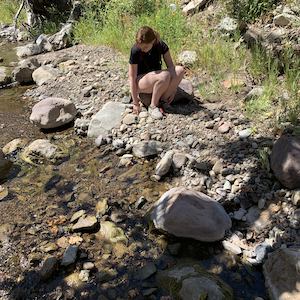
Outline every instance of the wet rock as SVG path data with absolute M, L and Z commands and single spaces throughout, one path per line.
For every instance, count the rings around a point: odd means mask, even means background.
M 90 270 L 81 270 L 79 274 L 79 278 L 81 281 L 86 282 L 89 280 Z
M 231 227 L 231 220 L 221 205 L 206 195 L 189 188 L 181 187 L 177 188 L 173 188 L 164 194 L 159 200 L 151 216 L 151 220 L 153 220 L 155 227 L 179 237 L 189 237 L 197 240 L 209 242 L 220 240 L 224 237 L 225 231 Z
M 68 246 L 64 254 L 61 264 L 63 266 L 67 266 L 75 262 L 77 257 L 78 247 L 79 246 Z
M 59 248 L 58 247 L 55 242 L 49 242 L 51 243 L 47 243 L 46 245 L 43 245 L 40 247 L 42 251 L 47 252 L 45 253 L 50 253 L 55 251 Z
M 31 121 L 41 128 L 55 128 L 67 124 L 73 120 L 77 113 L 76 107 L 72 101 L 60 98 L 47 98 L 34 105 L 30 118 Z
M 121 242 L 122 243 L 127 244 L 128 241 L 122 229 L 121 228 L 116 226 L 113 222 L 108 221 L 104 221 L 100 223 L 101 228 L 98 234 L 97 232 L 97 236 L 99 234 L 110 241 L 113 243 Z
M 157 279 L 161 287 L 167 290 L 180 299 L 206 299 L 233 300 L 233 292 L 230 286 L 225 283 L 216 275 L 208 272 L 200 265 L 192 261 L 181 262 L 172 268 L 158 272 Z
M 4 146 L 2 150 L 5 155 L 10 154 L 16 151 L 21 149 L 26 145 L 26 141 L 22 139 L 18 138 L 13 140 Z
M 64 282 L 66 286 L 77 289 L 78 288 L 83 285 L 83 283 L 79 278 L 79 273 L 74 273 L 67 276 L 63 279 L 63 283 Z M 68 299 L 72 299 L 72 296 L 71 298 Z
M 39 276 L 42 281 L 44 281 L 48 279 L 52 276 L 55 271 L 58 260 L 57 259 L 55 256 L 51 256 L 45 259 L 47 260 L 44 261 L 42 266 L 39 272 Z
M 96 274 L 97 278 L 100 282 L 106 281 L 114 278 L 118 275 L 118 271 L 115 269 L 107 269 L 109 270 L 102 271 Z
M 32 74 L 39 66 L 40 68 L 40 64 L 36 58 L 30 58 L 23 61 L 20 64 L 20 65 L 13 70 L 12 74 L 14 81 L 17 81 L 21 83 L 31 83 L 33 80 Z
M 101 200 L 97 202 L 96 207 L 96 214 L 97 216 L 101 216 L 101 217 L 107 212 L 108 208 L 108 199 L 106 198 L 105 198 L 101 199 Z
M 268 252 L 269 254 L 272 250 L 272 249 L 271 245 L 265 242 L 259 244 L 254 247 L 254 251 L 256 255 L 256 260 L 260 262 L 262 262 L 267 258 Z
M 155 171 L 156 175 L 160 176 L 164 176 L 169 171 L 172 164 L 173 160 L 174 151 L 171 150 L 167 152 L 166 153 L 163 157 L 159 162 L 156 167 Z
M 296 287 L 300 281 L 300 276 L 298 268 L 300 260 L 300 249 L 278 249 L 269 255 L 267 260 L 263 266 L 263 270 L 265 281 L 265 286 L 271 299 L 280 299 L 284 300 L 295 299 L 299 299 L 300 295 L 299 291 Z
M 111 130 L 117 126 L 120 126 L 122 121 L 122 114 L 125 110 L 126 105 L 120 102 L 107 102 L 103 107 L 92 119 L 89 126 L 88 131 L 88 137 L 98 137 L 99 135 L 103 135 L 105 136 L 110 133 Z
M 3 179 L 5 179 L 7 174 L 9 171 L 12 165 L 12 162 L 9 160 L 5 158 L 4 154 L 0 148 L 0 180 Z
M 58 150 L 58 148 L 49 141 L 43 139 L 39 139 L 34 141 L 21 153 L 21 157 L 26 161 L 31 162 L 31 158 L 48 159 L 53 159 L 57 156 Z
M 286 188 L 293 189 L 300 187 L 300 144 L 300 137 L 280 137 L 277 141 L 273 147 L 272 152 L 270 157 L 271 163 L 271 167 L 276 177 Z
M 0 201 L 4 199 L 4 198 L 8 196 L 9 191 L 7 187 L 2 187 L 4 186 L 0 185 Z
M 15 227 L 9 224 L 2 224 L 4 225 L 0 225 L 0 243 L 1 241 L 2 245 L 6 245 L 8 244 L 10 240 L 10 236 L 12 233 Z
M 157 271 L 156 267 L 154 263 L 147 263 L 145 266 L 140 269 L 138 269 L 138 274 L 139 280 L 143 280 L 148 278 L 153 275 Z
M 134 145 L 132 150 L 134 155 L 140 158 L 149 156 L 156 155 L 162 151 L 162 146 L 161 142 L 155 141 L 149 140 L 151 141 L 144 141 Z

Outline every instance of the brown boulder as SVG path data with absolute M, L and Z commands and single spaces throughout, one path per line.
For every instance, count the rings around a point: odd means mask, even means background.
M 224 237 L 225 230 L 230 229 L 232 225 L 231 220 L 222 205 L 206 195 L 190 188 L 182 187 L 176 187 L 165 193 L 159 200 L 151 216 L 152 219 L 156 228 L 167 232 L 179 237 L 193 238 L 200 241 L 207 242 L 212 242 L 220 240 Z
M 273 147 L 271 155 L 271 167 L 276 177 L 286 188 L 293 189 L 300 187 L 300 137 L 280 137 Z
M 300 279 L 299 267 L 300 263 L 300 249 L 279 249 L 269 255 L 266 262 L 263 266 L 263 272 L 265 279 L 265 286 L 269 294 L 270 299 L 273 300 L 277 299 L 284 300 L 293 300 L 300 299 L 299 285 Z

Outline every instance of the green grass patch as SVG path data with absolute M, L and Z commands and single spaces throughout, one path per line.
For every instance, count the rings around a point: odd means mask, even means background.
M 14 18 L 19 8 L 22 1 L 13 1 L 4 0 L 0 1 L 0 22 L 2 22 L 4 24 L 13 24 Z M 26 17 L 25 10 L 23 9 L 18 19 L 18 24 L 25 21 L 26 19 Z

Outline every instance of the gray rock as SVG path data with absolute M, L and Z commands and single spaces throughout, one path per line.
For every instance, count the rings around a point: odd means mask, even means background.
M 135 156 L 140 158 L 149 156 L 156 155 L 162 151 L 162 143 L 157 141 L 153 141 L 152 140 L 148 141 L 144 141 L 134 145 L 132 151 Z
M 34 82 L 38 85 L 42 85 L 44 83 L 48 81 L 52 81 L 57 78 L 60 73 L 61 72 L 57 69 L 46 65 L 42 65 L 42 66 L 36 69 L 32 74 L 32 78 Z
M 280 26 L 285 26 L 289 25 L 290 22 L 296 19 L 297 18 L 293 15 L 286 13 L 285 13 L 275 16 L 273 21 L 275 25 Z
M 246 130 L 242 130 L 238 132 L 239 136 L 244 139 L 248 138 L 251 134 L 251 130 L 249 129 L 244 129 Z
M 5 155 L 10 154 L 21 149 L 25 146 L 26 142 L 23 140 L 19 138 L 13 140 L 4 146 L 2 150 Z
M 245 99 L 248 100 L 249 100 L 263 94 L 264 92 L 264 90 L 262 88 L 258 87 L 259 88 L 254 88 L 246 95 Z
M 122 140 L 118 139 L 117 139 L 112 142 L 112 146 L 116 149 L 124 148 L 124 142 Z
M 24 58 L 24 57 L 36 55 L 42 53 L 44 49 L 42 44 L 38 45 L 34 43 L 32 43 L 24 46 L 20 46 L 15 48 L 17 55 L 20 58 Z
M 183 280 L 181 289 L 179 292 L 179 296 L 180 296 L 182 300 L 198 300 L 203 298 L 204 299 L 203 297 L 207 297 L 207 299 L 216 300 L 221 300 L 226 299 L 226 296 L 221 292 L 221 288 L 212 280 L 208 278 L 204 277 L 199 278 L 197 277 L 193 277 Z
M 145 266 L 139 269 L 138 270 L 138 275 L 140 280 L 143 280 L 148 278 L 155 273 L 156 273 L 157 270 L 155 264 L 153 263 L 147 263 Z
M 12 162 L 10 160 L 6 159 L 4 154 L 0 148 L 0 179 L 5 179 L 7 174 L 9 171 L 12 165 Z
M 186 155 L 183 153 L 175 153 L 172 158 L 172 167 L 176 169 L 179 169 L 183 167 L 184 166 L 185 166 L 187 159 Z
M 300 299 L 300 294 L 299 289 L 296 288 L 300 281 L 299 267 L 300 261 L 300 249 L 278 249 L 269 255 L 267 260 L 263 266 L 263 272 L 265 280 L 265 286 L 271 300 L 279 299 L 281 300 Z
M 36 58 L 30 58 L 26 60 L 21 62 L 20 65 L 13 70 L 12 74 L 14 81 L 17 81 L 21 83 L 31 83 L 33 80 L 32 75 L 35 70 L 40 66 L 40 64 Z
M 190 2 L 183 8 L 182 12 L 188 14 L 192 14 L 196 12 L 201 8 L 205 6 L 205 4 L 209 1 L 207 0 L 195 0 Z
M 38 126 L 38 127 L 46 129 L 47 128 L 56 128 L 63 125 L 67 124 L 73 120 L 77 113 L 77 109 L 72 101 L 60 98 L 47 98 L 42 100 L 33 106 L 30 120 Z
M 39 274 L 40 280 L 44 281 L 50 278 L 53 274 L 56 268 L 56 266 L 58 261 L 56 257 L 57 256 L 49 256 L 44 262 L 39 272 Z
M 272 152 L 270 157 L 271 161 L 271 167 L 274 173 L 277 178 L 286 188 L 293 189 L 300 187 L 300 137 L 297 136 L 293 137 L 283 137 L 279 138 L 273 147 Z
M 78 247 L 79 246 L 68 246 L 64 254 L 63 259 L 61 263 L 62 266 L 67 266 L 75 262 L 77 257 Z
M 172 166 L 174 152 L 175 151 L 171 150 L 167 152 L 166 153 L 163 157 L 159 162 L 156 167 L 155 171 L 156 175 L 163 176 L 169 171 L 171 166 Z
M 118 102 L 107 102 L 103 107 L 92 119 L 88 129 L 88 137 L 97 137 L 100 135 L 107 135 L 111 130 L 117 126 L 120 126 L 122 121 L 122 114 L 125 110 L 125 104 Z
M 254 251 L 256 254 L 256 260 L 260 262 L 262 262 L 267 258 L 268 252 L 269 254 L 272 250 L 272 249 L 271 245 L 265 242 L 263 242 L 254 247 Z
M 221 205 L 206 195 L 189 188 L 183 187 L 179 187 L 177 188 L 173 188 L 167 192 L 161 197 L 156 205 L 151 217 L 156 228 L 170 233 L 179 237 L 189 237 L 197 240 L 209 242 L 220 240 L 224 237 L 225 231 L 231 227 L 231 219 Z

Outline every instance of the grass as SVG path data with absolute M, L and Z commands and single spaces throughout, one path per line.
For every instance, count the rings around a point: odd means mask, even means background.
M 13 20 L 20 6 L 21 2 L 22 1 L 15 1 L 3 0 L 1 1 L 0 2 L 0 23 L 1 21 L 4 25 L 13 23 Z M 26 19 L 25 11 L 23 9 L 18 19 L 18 25 L 20 25 L 20 23 L 25 21 Z
M 241 87 L 232 85 L 230 90 L 225 90 L 222 83 L 228 79 L 233 81 L 237 79 L 243 79 L 245 75 L 249 76 L 253 85 L 263 87 L 264 93 L 238 106 L 243 108 L 250 119 L 258 120 L 260 116 L 274 118 L 270 123 L 279 125 L 283 122 L 289 121 L 295 126 L 297 125 L 300 108 L 299 98 L 300 60 L 295 57 L 291 48 L 287 46 L 283 56 L 280 61 L 269 54 L 261 47 L 255 46 L 250 49 L 244 44 L 239 42 L 241 36 L 237 33 L 232 36 L 223 36 L 214 29 L 209 29 L 206 22 L 216 24 L 229 13 L 234 14 L 230 9 L 236 4 L 236 9 L 243 9 L 243 12 L 235 12 L 240 19 L 248 21 L 256 19 L 267 11 L 272 10 L 276 4 L 277 0 L 255 0 L 247 1 L 247 5 L 242 6 L 242 0 L 220 0 L 218 4 L 225 3 L 228 11 L 209 11 L 210 18 L 188 18 L 182 14 L 178 5 L 175 12 L 168 6 L 171 2 L 160 0 L 111 0 L 106 2 L 102 0 L 94 0 L 84 7 L 82 16 L 76 24 L 73 33 L 75 43 L 82 43 L 92 45 L 105 45 L 115 48 L 128 57 L 132 46 L 135 41 L 135 34 L 141 26 L 146 25 L 154 28 L 169 46 L 175 64 L 179 53 L 185 50 L 195 51 L 197 55 L 197 60 L 192 67 L 191 73 L 195 74 L 205 72 L 209 79 L 207 84 L 198 85 L 199 93 L 203 100 L 208 100 L 212 94 L 217 95 L 221 98 L 229 92 L 234 98 L 241 91 Z M 1 1 L 0 4 L 2 21 L 12 19 L 20 1 Z M 42 30 L 46 33 L 53 33 L 59 30 L 59 19 L 63 20 L 66 16 L 59 16 L 55 20 L 43 22 L 43 28 L 37 30 L 36 35 Z M 287 4 L 294 4 L 295 0 L 287 0 Z M 282 75 L 283 80 L 278 81 L 278 75 Z M 281 95 L 288 95 L 288 100 Z

